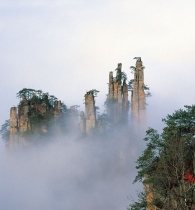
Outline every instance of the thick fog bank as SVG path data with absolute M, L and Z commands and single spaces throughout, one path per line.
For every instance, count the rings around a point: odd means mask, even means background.
M 121 131 L 100 138 L 76 140 L 72 137 L 61 138 L 40 146 L 34 146 L 30 148 L 20 149 L 16 151 L 9 151 L 2 153 L 0 163 L 1 171 L 0 184 L 1 188 L 0 193 L 0 197 L 1 209 L 12 210 L 12 209 L 19 210 L 26 209 L 30 210 L 43 209 L 51 210 L 56 209 L 64 209 L 73 210 L 77 209 L 86 210 L 105 210 L 125 210 L 130 202 L 129 198 L 136 195 L 137 185 L 132 185 L 136 173 L 135 168 L 135 161 L 140 153 L 141 149 L 136 135 L 130 135 L 130 131 Z

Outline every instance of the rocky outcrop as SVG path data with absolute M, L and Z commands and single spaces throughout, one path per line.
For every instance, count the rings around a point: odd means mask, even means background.
M 61 101 L 55 101 L 53 105 L 53 107 L 49 101 L 48 98 L 45 94 L 40 98 L 35 95 L 34 95 L 29 99 L 28 100 L 24 97 L 23 96 L 17 109 L 15 106 L 10 109 L 10 136 L 8 146 L 13 147 L 11 146 L 16 144 L 21 145 L 25 145 L 27 144 L 26 137 L 23 135 L 27 132 L 43 133 L 47 133 L 48 129 L 47 124 L 49 120 L 54 119 L 55 124 L 55 120 L 59 118 L 61 114 Z

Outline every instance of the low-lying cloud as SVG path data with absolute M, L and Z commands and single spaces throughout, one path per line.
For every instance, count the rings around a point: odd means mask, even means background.
M 140 150 L 140 145 L 138 145 L 137 137 L 128 130 L 118 132 L 113 132 L 105 137 L 90 139 L 75 140 L 73 136 L 69 136 L 54 139 L 49 143 L 44 144 L 14 151 L 8 151 L 4 156 L 2 153 L 0 162 L 1 168 L 0 187 L 1 185 L 0 196 L 1 209 L 12 210 L 12 209 L 19 210 L 26 209 L 30 210 L 43 209 L 51 210 L 56 209 L 64 209 L 73 210 L 77 209 L 86 210 L 96 210 L 103 209 L 122 210 L 126 209 L 130 202 L 128 197 L 135 196 L 136 192 L 137 186 L 132 184 L 135 174 L 135 161 Z

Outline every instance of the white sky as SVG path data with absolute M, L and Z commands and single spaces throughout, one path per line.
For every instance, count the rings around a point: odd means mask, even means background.
M 131 77 L 129 67 L 136 62 L 131 58 L 141 56 L 146 68 L 145 75 L 145 83 L 149 85 L 153 94 L 152 101 L 158 101 L 157 97 L 164 100 L 168 100 L 172 103 L 178 100 L 179 103 L 189 104 L 193 103 L 193 74 L 195 43 L 195 29 L 194 25 L 195 19 L 194 9 L 195 1 L 159 1 L 154 0 L 142 1 L 127 1 L 123 0 L 117 1 L 48 1 L 44 0 L 34 1 L 7 1 L 0 0 L 0 54 L 1 86 L 0 93 L 3 100 L 0 123 L 9 117 L 9 108 L 18 103 L 14 95 L 24 87 L 29 88 L 40 89 L 55 95 L 69 106 L 75 104 L 81 105 L 85 91 L 94 88 L 100 90 L 97 105 L 101 106 L 107 92 L 108 72 L 116 68 L 117 63 L 122 62 L 124 71 Z
M 15 94 L 24 87 L 29 88 L 40 89 L 56 96 L 69 106 L 75 104 L 82 105 L 83 96 L 86 91 L 94 88 L 100 91 L 97 105 L 102 106 L 107 90 L 108 72 L 114 70 L 119 62 L 123 63 L 123 70 L 131 77 L 129 66 L 134 65 L 133 57 L 141 56 L 145 66 L 145 83 L 150 86 L 154 97 L 148 101 L 155 101 L 157 106 L 157 100 L 170 100 L 171 105 L 176 100 L 181 108 L 185 104 L 193 104 L 194 75 L 195 27 L 194 1 L 158 1 L 154 0 L 142 1 L 127 1 L 123 0 L 101 1 L 51 1 L 47 0 L 31 1 L 16 1 L 0 0 L 0 68 L 1 72 L 0 93 L 3 100 L 1 108 L 1 123 L 9 117 L 9 108 L 18 103 Z
M 141 56 L 145 67 L 145 82 L 151 89 L 153 97 L 148 100 L 148 125 L 158 129 L 162 127 L 161 118 L 186 104 L 191 105 L 195 100 L 195 84 L 194 80 L 195 76 L 195 1 L 191 0 L 171 0 L 167 1 L 147 0 L 101 0 L 97 1 L 91 0 L 54 0 L 0 0 L 0 88 L 1 102 L 0 123 L 2 124 L 9 116 L 10 107 L 19 104 L 15 94 L 23 88 L 29 88 L 40 89 L 57 97 L 69 106 L 77 104 L 83 109 L 83 97 L 86 91 L 92 89 L 100 90 L 96 105 L 102 108 L 107 92 L 108 72 L 114 70 L 120 61 L 123 65 L 123 69 L 128 75 L 128 79 L 132 78 L 129 67 L 135 64 L 134 56 Z

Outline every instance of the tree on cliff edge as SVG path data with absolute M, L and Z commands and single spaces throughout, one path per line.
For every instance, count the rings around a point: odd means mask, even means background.
M 149 128 L 146 132 L 146 136 L 144 140 L 147 142 L 146 148 L 138 159 L 137 164 L 138 173 L 134 182 L 140 181 L 144 184 L 146 191 L 146 195 L 147 205 L 154 205 L 160 209 L 186 209 L 195 204 L 195 105 L 191 106 L 185 106 L 185 109 L 181 109 L 168 116 L 164 119 L 165 125 L 162 134 L 158 134 L 156 130 Z M 136 209 L 135 206 L 139 204 L 142 201 L 130 205 L 128 209 L 131 210 Z

